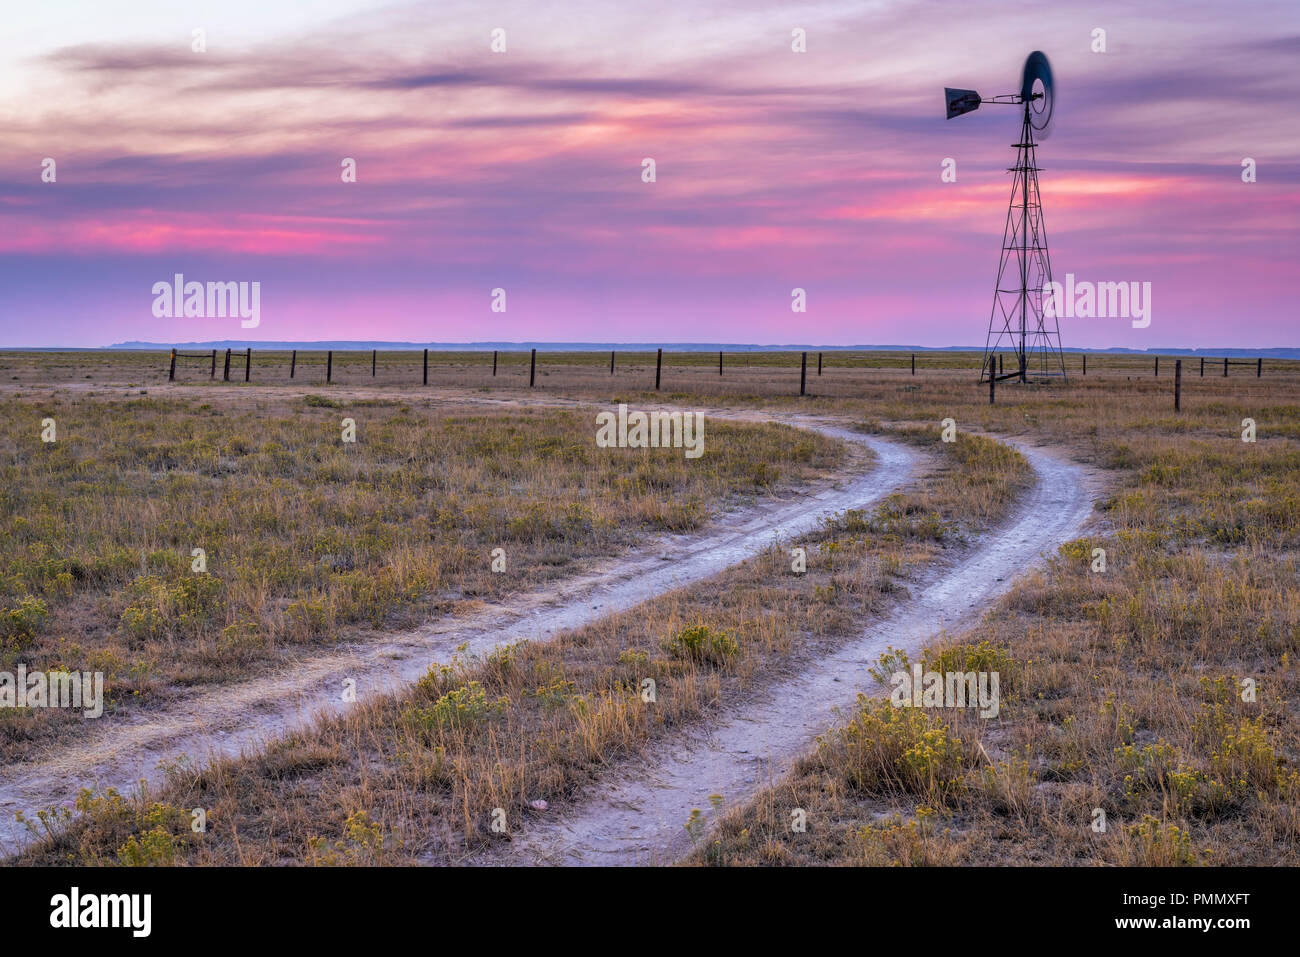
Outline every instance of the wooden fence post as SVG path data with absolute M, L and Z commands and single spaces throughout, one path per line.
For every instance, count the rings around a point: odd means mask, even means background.
M 1082 356 L 1082 366 L 1083 370 L 1082 372 L 1083 376 L 1086 376 L 1087 356 L 1086 352 Z
M 372 350 L 372 378 L 376 377 L 377 350 Z
M 332 349 L 327 352 L 327 383 L 332 382 Z
M 250 381 L 251 367 L 251 347 L 246 349 L 245 383 Z
M 217 351 L 214 347 L 211 354 L 211 366 L 210 379 L 215 381 L 215 376 L 217 353 Z
M 1159 358 L 1157 355 L 1154 359 L 1154 376 L 1158 378 L 1159 372 Z
M 915 367 L 916 369 L 915 360 L 915 356 L 914 352 L 911 356 L 911 375 L 915 376 Z
M 171 351 L 169 375 L 169 381 L 174 381 L 175 374 L 176 360 L 177 356 L 175 347 Z
M 229 381 L 230 364 L 231 356 L 231 349 L 228 347 L 225 353 L 223 373 L 223 381 Z
M 820 376 L 822 375 L 822 365 L 823 355 L 820 351 L 818 354 L 818 362 L 817 375 Z
M 290 377 L 292 380 L 295 376 L 296 368 L 296 349 L 293 349 L 291 355 L 291 362 Z
M 804 396 L 806 393 L 806 380 L 807 358 L 807 352 L 802 352 L 801 365 L 800 396 Z
M 661 379 L 662 355 L 662 348 L 659 348 L 657 352 L 655 390 L 659 392 Z
M 723 353 L 720 349 L 718 361 L 719 374 L 720 378 L 723 374 Z
M 493 350 L 493 367 L 492 374 L 495 378 L 497 374 L 498 360 L 498 350 Z
M 530 388 L 534 386 L 535 376 L 536 354 L 536 350 L 534 347 L 531 351 L 530 370 L 530 380 L 529 384 Z
M 1262 377 L 1262 357 L 1257 357 L 1257 378 Z
M 1180 411 L 1181 405 L 1181 358 L 1175 362 L 1175 412 Z
M 1229 360 L 1225 355 L 1224 362 L 1224 367 L 1223 376 L 1228 378 L 1229 368 Z
M 428 350 L 426 347 L 423 351 L 423 385 L 428 385 Z
M 998 374 L 1003 374 L 1003 356 L 1000 354 L 997 355 L 998 365 Z
M 615 371 L 615 357 L 616 351 L 611 349 L 610 368 L 610 376 L 614 375 Z
M 995 359 L 991 355 L 989 366 L 989 404 L 993 405 L 995 401 L 996 367 Z

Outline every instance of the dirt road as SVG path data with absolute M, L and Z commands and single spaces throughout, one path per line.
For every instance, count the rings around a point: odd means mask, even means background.
M 1015 578 L 1038 564 L 1041 556 L 1080 534 L 1093 509 L 1098 484 L 1090 472 L 1055 453 L 1012 442 L 1028 459 L 1035 473 L 1035 484 L 1013 511 L 1017 518 L 977 542 L 953 565 L 933 569 L 914 592 L 916 597 L 896 607 L 846 647 L 804 669 L 796 678 L 771 686 L 741 706 L 667 744 L 614 775 L 587 802 L 553 819 L 532 823 L 505 848 L 475 860 L 482 864 L 632 865 L 672 863 L 692 851 L 692 838 L 684 826 L 694 808 L 704 813 L 704 832 L 714 816 L 709 796 L 723 795 L 724 809 L 742 804 L 764 787 L 777 782 L 821 734 L 838 723 L 844 710 L 853 707 L 858 693 L 883 693 L 868 671 L 889 647 L 905 649 L 914 661 L 922 647 L 945 631 L 959 631 L 976 623 L 991 602 L 1008 589 Z
M 12 854 L 28 836 L 13 814 L 73 803 L 80 787 L 132 789 L 141 779 L 155 784 L 163 777 L 159 765 L 187 756 L 192 764 L 204 764 L 216 757 L 247 753 L 321 715 L 336 714 L 353 705 L 343 701 L 344 681 L 355 680 L 357 701 L 399 689 L 421 678 L 434 661 L 448 662 L 459 646 L 476 655 L 524 639 L 538 641 L 707 577 L 756 554 L 773 542 L 807 532 L 835 513 L 873 503 L 911 481 L 922 454 L 897 443 L 856 433 L 840 426 L 784 417 L 780 419 L 872 450 L 876 461 L 868 467 L 862 454 L 835 485 L 724 514 L 699 534 L 665 537 L 587 573 L 465 617 L 441 620 L 427 627 L 352 646 L 295 663 L 285 671 L 232 686 L 203 690 L 175 699 L 166 706 L 91 728 L 83 739 L 0 769 L 0 849 Z M 746 414 L 725 417 L 764 420 L 770 416 Z

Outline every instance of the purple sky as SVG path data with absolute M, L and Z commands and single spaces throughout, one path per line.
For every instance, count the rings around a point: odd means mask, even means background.
M 1050 56 L 1060 90 L 1055 127 L 1038 152 L 1053 270 L 1059 280 L 1151 282 L 1152 324 L 1140 330 L 1122 318 L 1062 320 L 1067 347 L 1300 346 L 1291 281 L 1300 251 L 1300 4 L 1187 2 L 1091 3 L 1083 13 L 1041 3 L 545 3 L 232 0 L 184 5 L 148 0 L 122 7 L 87 1 L 40 3 L 6 17 L 12 36 L 0 54 L 0 285 L 0 345 L 102 345 L 121 340 L 306 339 L 637 341 L 983 344 L 1018 131 L 1015 109 L 992 106 L 948 122 L 942 117 L 944 85 L 1010 94 L 1030 49 Z M 250 330 L 232 318 L 154 318 L 152 285 L 180 273 L 188 280 L 261 282 L 261 325 Z M 791 313 L 791 288 L 807 289 L 808 313 Z M 357 159 L 358 183 L 341 182 L 342 158 Z M 507 290 L 506 313 L 490 311 L 494 287 Z M 657 182 L 641 182 L 642 158 L 656 160 Z M 940 181 L 944 158 L 957 161 L 957 183 Z M 1242 183 L 1243 158 L 1256 160 L 1258 182 Z M 56 160 L 57 182 L 41 182 L 43 158 Z M 793 29 L 807 31 L 807 53 L 791 51 Z M 506 53 L 489 49 L 496 27 L 506 30 Z M 1092 53 L 1094 29 L 1106 30 L 1106 53 Z M 194 28 L 206 31 L 206 52 L 191 51 Z

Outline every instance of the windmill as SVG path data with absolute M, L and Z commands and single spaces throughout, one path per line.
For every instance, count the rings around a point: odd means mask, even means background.
M 1008 170 L 1014 174 L 980 380 L 994 375 L 999 379 L 1017 378 L 1026 383 L 1028 375 L 1066 377 L 1057 318 L 1044 316 L 1043 290 L 1053 280 L 1037 175 L 1035 134 L 1044 139 L 1049 134 L 1054 106 L 1054 85 L 1049 61 L 1041 51 L 1030 53 L 1024 65 L 1019 93 L 983 98 L 974 90 L 945 88 L 948 119 L 974 111 L 984 104 L 1009 104 L 1023 107 L 1020 141 L 1013 145 L 1017 150 L 1016 164 Z M 1005 341 L 1017 356 L 1016 369 L 999 375 L 993 360 Z

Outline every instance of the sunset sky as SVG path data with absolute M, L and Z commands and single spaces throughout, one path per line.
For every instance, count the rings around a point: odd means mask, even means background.
M 1294 285 L 1300 253 L 1300 4 L 1165 1 L 1086 4 L 906 2 L 473 2 L 48 0 L 6 5 L 0 59 L 0 346 L 98 346 L 124 340 L 499 340 L 962 345 L 983 344 L 1010 184 L 1017 111 L 994 106 L 945 122 L 943 86 L 1014 93 L 1026 54 L 1040 48 L 1051 58 L 1060 91 L 1054 130 L 1038 152 L 1055 277 L 1152 283 L 1152 324 L 1139 330 L 1124 319 L 1063 320 L 1066 347 L 1300 346 Z M 188 280 L 261 282 L 261 326 L 245 330 L 232 318 L 154 318 L 152 286 L 178 273 Z M 807 289 L 808 313 L 791 313 L 791 288 Z M 356 158 L 358 183 L 341 182 L 342 158 Z M 507 312 L 489 310 L 493 288 L 507 289 Z M 940 182 L 943 158 L 956 159 L 957 183 Z M 657 161 L 657 183 L 641 182 L 644 157 Z M 1242 183 L 1243 158 L 1256 160 L 1258 182 Z M 793 29 L 807 31 L 807 53 L 791 51 Z M 44 158 L 56 160 L 57 182 L 41 182 Z M 493 29 L 505 29 L 507 52 L 490 50 Z M 1106 53 L 1091 52 L 1095 28 L 1106 30 Z M 206 52 L 191 51 L 195 28 L 205 30 Z

